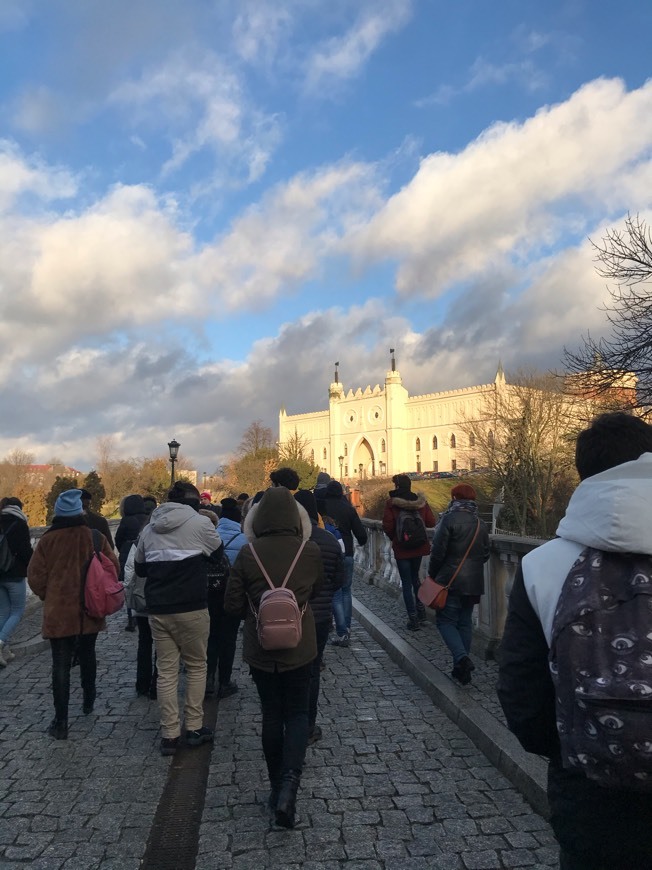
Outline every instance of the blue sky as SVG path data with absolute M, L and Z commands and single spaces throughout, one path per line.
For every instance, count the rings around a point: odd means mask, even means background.
M 174 434 L 192 465 L 211 471 L 230 455 L 250 421 L 260 419 L 275 430 L 281 404 L 291 413 L 324 408 L 336 358 L 346 388 L 382 383 L 393 346 L 407 390 L 417 394 L 490 381 L 501 358 L 508 373 L 524 366 L 557 367 L 565 345 L 573 346 L 588 329 L 598 336 L 604 328 L 605 285 L 595 274 L 590 243 L 630 211 L 649 217 L 652 167 L 652 83 L 648 82 L 652 5 L 594 0 L 442 3 L 437 0 L 140 0 L 0 0 L 0 323 L 4 351 L 0 368 L 0 454 L 29 449 L 41 463 L 55 456 L 84 469 L 96 463 L 99 437 L 111 436 L 116 456 L 156 456 Z

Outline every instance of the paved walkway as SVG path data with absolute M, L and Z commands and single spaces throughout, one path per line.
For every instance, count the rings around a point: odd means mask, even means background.
M 264 805 L 268 792 L 260 743 L 260 718 L 256 691 L 243 667 L 236 676 L 242 691 L 220 704 L 198 846 L 197 870 L 285 868 L 316 870 L 346 866 L 347 870 L 438 868 L 442 870 L 557 866 L 557 851 L 548 825 L 466 737 L 401 670 L 363 628 L 356 624 L 350 649 L 327 648 L 319 721 L 325 738 L 309 749 L 297 808 L 302 821 L 293 832 L 272 829 Z M 135 635 L 124 632 L 124 613 L 109 620 L 109 631 L 98 640 L 98 701 L 93 716 L 81 715 L 81 692 L 76 684 L 72 692 L 69 740 L 54 742 L 44 733 L 51 716 L 49 648 L 20 657 L 0 674 L 0 868 L 47 870 L 139 867 L 171 763 L 158 754 L 157 704 L 134 696 Z M 357 586 L 355 592 L 392 622 L 400 617 L 399 604 L 375 588 Z M 434 627 L 413 637 L 413 643 L 437 643 Z M 24 638 L 35 627 L 23 625 Z

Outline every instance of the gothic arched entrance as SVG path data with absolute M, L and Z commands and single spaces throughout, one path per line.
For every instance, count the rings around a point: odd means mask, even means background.
M 375 466 L 375 459 L 373 450 L 366 438 L 363 438 L 359 445 L 355 449 L 353 457 L 352 467 L 353 475 L 359 479 L 365 479 L 375 476 L 376 471 Z

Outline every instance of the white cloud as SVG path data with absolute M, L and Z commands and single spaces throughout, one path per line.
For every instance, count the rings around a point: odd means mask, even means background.
M 280 45 L 291 31 L 294 19 L 294 4 L 273 0 L 266 2 L 262 0 L 241 0 L 238 13 L 233 24 L 233 38 L 236 51 L 246 61 L 257 64 L 270 64 L 275 57 Z
M 47 201 L 70 198 L 77 193 L 77 181 L 71 172 L 62 167 L 49 167 L 37 157 L 26 159 L 15 144 L 7 140 L 0 140 L 0 214 L 15 205 L 18 198 L 25 195 L 31 195 L 37 199 Z
M 355 76 L 386 37 L 402 28 L 410 17 L 412 3 L 408 0 L 384 0 L 380 3 L 371 4 L 360 12 L 356 21 L 343 35 L 330 38 L 316 48 L 309 59 L 306 75 L 306 88 L 314 94 L 330 83 L 349 79 Z
M 562 104 L 541 109 L 524 123 L 496 124 L 458 154 L 435 153 L 425 157 L 413 179 L 390 199 L 368 226 L 347 242 L 347 249 L 364 264 L 393 258 L 398 262 L 397 285 L 399 293 L 438 296 L 456 283 L 504 265 L 506 260 L 526 261 L 542 249 L 557 245 L 569 230 L 577 233 L 592 225 L 591 215 L 604 215 L 606 207 L 636 211 L 650 202 L 649 187 L 634 191 L 631 179 L 648 173 L 652 135 L 652 81 L 628 94 L 619 80 L 598 80 L 583 87 Z

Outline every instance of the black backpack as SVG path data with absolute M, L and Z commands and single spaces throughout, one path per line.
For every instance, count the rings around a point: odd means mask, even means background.
M 652 556 L 615 553 L 586 548 L 569 571 L 554 615 L 549 663 L 556 694 L 556 713 L 563 767 L 579 771 L 602 786 L 652 793 Z
M 16 560 L 15 556 L 11 550 L 9 544 L 7 537 L 8 532 L 16 523 L 12 523 L 4 532 L 0 533 L 0 577 L 8 575 L 14 567 Z
M 415 549 L 424 545 L 427 541 L 427 536 L 425 524 L 419 510 L 400 510 L 397 517 L 396 524 L 396 541 L 401 548 L 410 549 Z

